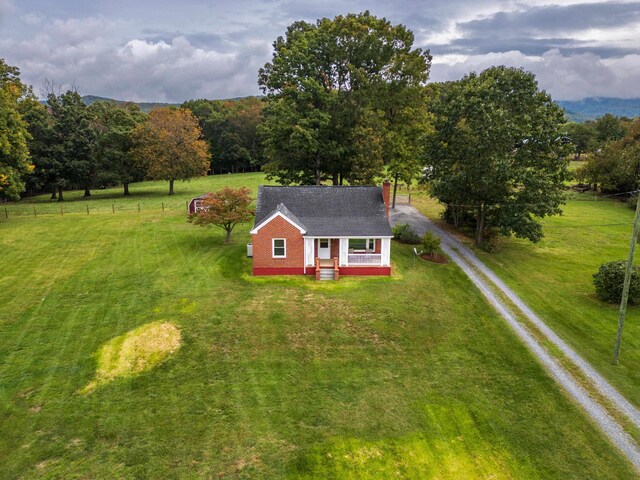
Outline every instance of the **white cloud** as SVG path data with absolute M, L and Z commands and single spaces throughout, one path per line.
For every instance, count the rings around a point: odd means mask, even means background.
M 179 35 L 169 40 L 152 41 L 141 38 L 133 38 L 119 44 L 112 40 L 115 23 L 100 17 L 50 21 L 34 38 L 17 41 L 0 39 L 0 49 L 10 53 L 6 61 L 20 66 L 23 80 L 38 89 L 46 78 L 66 87 L 77 85 L 81 93 L 103 95 L 125 100 L 181 102 L 193 98 L 225 98 L 259 93 L 256 82 L 258 69 L 269 57 L 271 45 L 259 38 L 247 38 L 244 42 L 235 44 L 224 52 L 193 45 L 186 36 Z
M 590 96 L 611 96 L 625 98 L 638 97 L 638 92 L 635 86 L 640 75 L 640 55 L 628 55 L 623 57 L 603 60 L 593 53 L 564 55 L 557 49 L 547 51 L 541 56 L 527 56 L 517 51 L 494 53 L 464 57 L 460 57 L 450 64 L 433 62 L 431 80 L 436 81 L 458 80 L 471 71 L 479 72 L 494 65 L 503 65 L 523 68 L 534 73 L 540 87 L 550 93 L 554 99 L 575 100 Z
M 13 12 L 15 8 L 11 0 L 0 0 L 0 19 L 2 19 L 7 16 Z
M 44 22 L 45 18 L 42 14 L 36 12 L 33 12 L 22 15 L 20 18 L 21 21 L 27 25 L 32 26 L 38 25 Z
M 179 102 L 196 97 L 219 98 L 257 94 L 257 72 L 271 57 L 271 44 L 296 18 L 307 20 L 370 8 L 373 14 L 387 17 L 393 24 L 402 22 L 416 33 L 416 46 L 431 48 L 434 55 L 431 78 L 436 81 L 457 79 L 472 70 L 478 71 L 496 64 L 522 67 L 535 73 L 541 86 L 558 99 L 582 98 L 589 95 L 610 96 L 637 96 L 640 67 L 637 10 L 619 1 L 607 3 L 602 0 L 555 0 L 545 3 L 534 0 L 491 0 L 479 3 L 471 0 L 433 0 L 426 2 L 395 0 L 391 2 L 355 0 L 346 4 L 337 0 L 327 2 L 282 0 L 259 2 L 255 0 L 237 0 L 221 9 L 216 3 L 186 0 L 180 5 L 162 0 L 137 0 L 122 8 L 122 2 L 111 2 L 108 9 L 100 2 L 65 0 L 58 2 L 38 2 L 38 13 L 28 6 L 37 2 L 0 0 L 0 51 L 7 62 L 20 68 L 23 80 L 38 89 L 45 78 L 67 86 L 76 83 L 82 93 L 102 95 L 123 99 Z M 558 19 L 557 12 L 574 12 Z M 573 10 L 559 10 L 558 6 L 572 6 Z
M 130 59 L 136 61 L 144 60 L 156 56 L 160 51 L 170 49 L 171 47 L 163 41 L 155 43 L 137 39 L 133 39 L 128 42 L 118 51 L 118 55 L 124 60 Z

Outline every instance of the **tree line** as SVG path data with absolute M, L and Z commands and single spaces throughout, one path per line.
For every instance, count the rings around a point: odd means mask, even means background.
M 592 190 L 609 193 L 618 193 L 629 192 L 640 188 L 640 118 L 631 119 L 607 114 L 597 120 L 580 124 L 567 124 L 567 130 L 575 149 L 575 159 L 585 161 L 576 171 L 576 179 L 588 185 Z
M 63 202 L 65 190 L 82 189 L 85 197 L 90 197 L 93 189 L 122 185 L 124 195 L 130 195 L 129 184 L 147 179 L 169 181 L 169 194 L 174 194 L 174 182 L 209 173 L 237 172 L 259 169 L 262 164 L 256 130 L 262 104 L 256 97 L 227 102 L 202 100 L 190 101 L 178 108 L 158 108 L 146 114 L 133 103 L 118 104 L 101 100 L 86 106 L 76 89 L 60 93 L 50 84 L 44 101 L 38 100 L 32 88 L 21 83 L 18 69 L 0 60 L 0 199 L 18 200 L 22 194 L 34 195 L 49 191 L 51 198 Z
M 59 198 L 64 188 L 84 188 L 87 194 L 98 185 L 127 184 L 145 178 L 169 181 L 173 193 L 173 181 L 200 174 L 263 170 L 269 178 L 285 185 L 312 184 L 357 185 L 374 183 L 385 177 L 410 183 L 422 178 L 432 196 L 444 205 L 444 219 L 459 228 L 471 228 L 477 244 L 485 245 L 497 235 L 512 235 L 537 241 L 542 237 L 541 217 L 561 213 L 571 153 L 579 157 L 588 151 L 591 159 L 616 156 L 632 163 L 635 183 L 638 156 L 630 154 L 629 145 L 637 145 L 637 124 L 608 115 L 588 125 L 567 124 L 562 110 L 537 83 L 534 75 L 521 69 L 496 66 L 452 82 L 428 83 L 431 61 L 430 51 L 415 48 L 411 30 L 365 12 L 310 22 L 296 21 L 274 43 L 273 57 L 258 73 L 258 84 L 266 97 L 233 101 L 195 100 L 185 102 L 181 109 L 158 109 L 145 116 L 134 105 L 117 106 L 100 103 L 85 107 L 76 92 L 49 96 L 44 107 L 25 89 L 14 97 L 26 133 L 18 139 L 27 145 L 33 167 L 24 153 L 9 167 L 1 167 L 15 177 L 26 178 L 27 187 L 36 191 L 49 190 Z M 22 187 L 14 181 L 13 196 Z M 7 185 L 9 175 L 0 170 Z M 8 77 L 17 78 L 16 69 Z

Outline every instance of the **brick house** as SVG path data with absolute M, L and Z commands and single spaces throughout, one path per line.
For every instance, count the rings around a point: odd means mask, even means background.
M 390 185 L 386 181 L 382 187 L 366 186 L 299 186 L 293 187 L 259 186 L 254 227 L 252 231 L 253 275 L 314 275 L 319 279 L 337 279 L 342 275 L 391 275 L 390 248 L 392 235 L 388 218 Z

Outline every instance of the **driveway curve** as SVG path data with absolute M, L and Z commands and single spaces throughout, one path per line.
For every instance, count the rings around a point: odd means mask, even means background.
M 551 342 L 578 367 L 594 388 L 610 402 L 617 410 L 625 415 L 636 427 L 640 429 L 640 411 L 628 401 L 587 362 L 554 332 L 501 280 L 472 251 L 453 236 L 436 225 L 410 205 L 397 205 L 389 211 L 391 225 L 408 223 L 420 236 L 429 231 L 440 237 L 443 251 L 455 262 L 477 287 L 492 306 L 501 316 L 557 382 L 586 412 L 600 428 L 640 471 L 640 448 L 600 403 L 590 396 L 588 392 L 541 344 L 518 319 L 510 307 L 494 293 L 496 289 L 506 296 L 529 321 Z

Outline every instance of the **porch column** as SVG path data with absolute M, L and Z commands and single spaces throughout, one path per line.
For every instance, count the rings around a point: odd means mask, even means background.
M 339 265 L 342 266 L 347 266 L 348 264 L 348 239 L 346 238 L 343 238 L 339 239 Z
M 388 238 L 385 238 L 381 239 L 381 262 L 382 266 L 390 266 L 390 250 L 391 240 Z
M 305 266 L 315 266 L 314 251 L 314 239 L 304 237 L 304 256 Z

